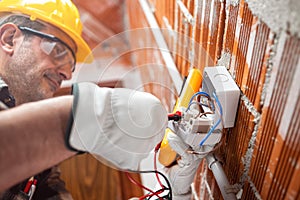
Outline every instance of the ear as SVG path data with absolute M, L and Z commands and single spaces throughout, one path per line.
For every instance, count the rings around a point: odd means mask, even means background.
M 21 34 L 21 32 L 16 25 L 11 23 L 9 23 L 2 25 L 0 28 L 0 48 L 5 52 L 9 54 L 10 56 L 13 55 L 14 51 L 16 47 L 16 40 Z

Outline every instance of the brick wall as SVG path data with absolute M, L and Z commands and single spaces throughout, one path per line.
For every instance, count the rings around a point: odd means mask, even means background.
M 297 80 L 300 75 L 300 21 L 300 16 L 296 11 L 300 9 L 300 3 L 293 1 L 276 1 L 272 0 L 251 2 L 227 0 L 147 0 L 149 5 L 162 31 L 178 70 L 183 77 L 187 75 L 190 68 L 198 68 L 202 70 L 206 66 L 225 65 L 242 91 L 238 109 L 235 128 L 224 130 L 225 136 L 224 141 L 218 153 L 230 183 L 234 185 L 240 199 L 300 199 L 300 133 L 299 129 L 300 121 L 300 104 L 299 91 L 300 85 Z M 162 83 L 163 87 L 146 86 L 145 89 L 162 99 L 170 111 L 177 94 L 169 73 L 162 68 L 158 71 L 152 66 L 165 66 L 166 64 L 157 53 L 157 47 L 153 51 L 139 51 L 140 56 L 136 56 L 134 61 L 137 66 L 143 66 L 151 62 L 152 68 L 146 68 L 156 74 L 152 80 Z M 195 190 L 194 199 L 222 199 L 221 195 L 213 176 L 204 160 L 199 167 L 193 186 Z M 139 3 L 127 0 L 127 13 L 129 13 L 129 28 L 141 28 L 150 26 Z M 151 34 L 140 34 L 130 42 L 142 47 L 137 41 L 149 40 L 155 44 L 156 42 Z M 149 72 L 144 69 L 140 71 L 145 81 L 149 82 Z M 145 57 L 152 60 L 145 60 Z

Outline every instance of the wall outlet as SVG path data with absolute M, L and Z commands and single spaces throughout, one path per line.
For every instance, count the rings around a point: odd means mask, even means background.
M 214 67 L 205 67 L 204 71 L 201 91 L 208 93 L 212 98 L 214 92 L 219 100 L 222 107 L 223 117 L 223 128 L 229 128 L 234 126 L 237 109 L 240 96 L 240 90 L 226 68 L 223 66 L 218 66 Z

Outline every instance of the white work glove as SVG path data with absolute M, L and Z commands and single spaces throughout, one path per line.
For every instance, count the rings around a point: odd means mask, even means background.
M 69 134 L 67 138 L 67 142 L 70 148 L 79 151 L 88 152 L 92 154 L 99 160 L 119 169 L 136 171 L 138 170 L 140 161 L 145 158 L 158 143 L 162 140 L 167 123 L 167 112 L 157 98 L 148 93 L 121 88 L 112 89 L 110 88 L 101 88 L 92 83 L 81 83 L 73 85 L 74 104 L 72 109 L 74 121 Z
M 172 188 L 172 195 L 174 200 L 186 200 L 191 199 L 191 190 L 190 186 L 194 179 L 195 174 L 199 165 L 201 161 L 207 154 L 206 152 L 210 152 L 213 148 L 213 146 L 209 146 L 205 145 L 196 149 L 199 152 L 204 152 L 200 155 L 191 154 L 186 151 L 192 150 L 190 146 L 184 142 L 181 136 L 180 129 L 176 129 L 175 133 L 170 132 L 167 136 L 168 142 L 172 149 L 177 152 L 177 153 L 181 158 L 177 162 L 177 164 L 171 167 L 165 169 L 167 175 Z

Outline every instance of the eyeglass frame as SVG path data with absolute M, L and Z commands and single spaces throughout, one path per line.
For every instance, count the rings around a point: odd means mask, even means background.
M 39 31 L 32 29 L 28 27 L 20 26 L 17 27 L 22 31 L 28 32 L 39 37 L 49 39 L 53 41 L 62 43 L 63 45 L 67 47 L 67 49 L 69 49 L 74 59 L 74 63 L 71 70 L 73 72 L 75 71 L 76 59 L 75 53 L 74 52 L 70 46 L 65 42 L 53 35 L 49 34 Z

